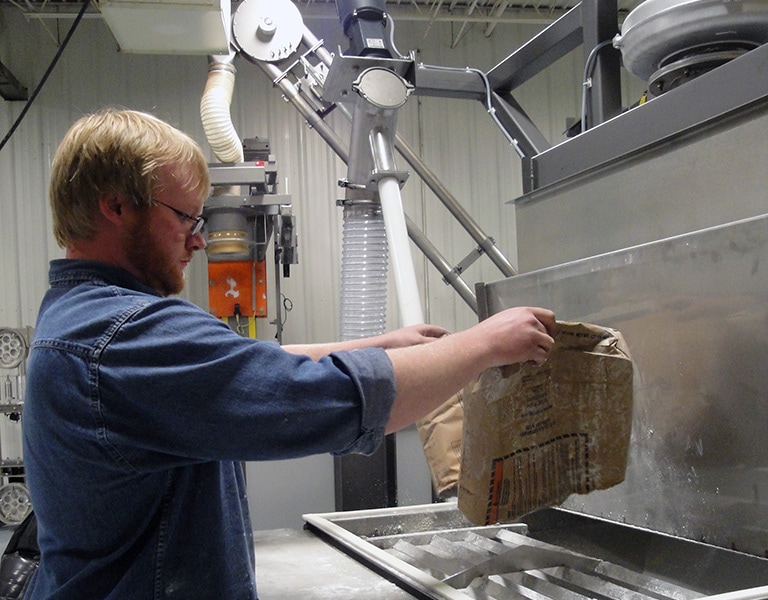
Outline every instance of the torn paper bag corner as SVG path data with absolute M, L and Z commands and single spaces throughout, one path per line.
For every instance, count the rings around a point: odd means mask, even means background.
M 624 480 L 631 429 L 633 392 L 633 367 L 625 342 L 618 331 L 590 324 L 561 322 L 555 337 L 555 347 L 542 367 L 524 364 L 486 370 L 464 399 L 463 443 L 459 481 L 458 507 L 471 522 L 481 525 L 512 521 L 536 509 L 562 503 L 568 496 L 610 487 Z

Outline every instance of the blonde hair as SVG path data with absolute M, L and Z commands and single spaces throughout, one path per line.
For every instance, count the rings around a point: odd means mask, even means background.
M 186 174 L 187 180 L 182 182 L 184 189 L 197 194 L 204 201 L 210 190 L 210 181 L 205 156 L 197 143 L 184 133 L 150 114 L 129 110 L 105 109 L 81 118 L 72 125 L 61 142 L 53 159 L 49 192 L 50 202 L 53 214 L 53 231 L 58 244 L 65 249 L 73 241 L 90 239 L 96 231 L 99 212 L 99 199 L 105 194 L 121 194 L 139 206 L 150 206 L 162 171 L 168 166 L 177 173 Z

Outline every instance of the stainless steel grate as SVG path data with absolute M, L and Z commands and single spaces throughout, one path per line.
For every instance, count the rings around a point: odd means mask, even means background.
M 590 558 L 529 537 L 525 534 L 526 526 L 516 526 L 461 529 L 412 535 L 404 534 L 368 539 L 370 543 L 393 557 L 418 569 L 439 581 L 463 592 L 466 597 L 481 600 L 504 600 L 521 598 L 577 600 L 599 598 L 646 600 L 672 599 L 677 600 L 689 600 L 702 597 L 702 594 L 667 581 L 637 573 L 609 562 Z
M 618 555 L 613 559 L 602 556 L 598 558 L 532 537 L 525 522 L 487 527 L 476 527 L 467 522 L 453 504 L 412 507 L 303 516 L 309 527 L 328 536 L 363 561 L 429 598 L 452 600 L 587 600 L 690 600 L 698 598 L 716 598 L 687 580 L 655 573 Z M 727 598 L 738 599 L 768 598 L 768 586 L 729 594 Z

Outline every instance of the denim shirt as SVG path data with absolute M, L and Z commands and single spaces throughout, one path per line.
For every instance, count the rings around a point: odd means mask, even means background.
M 43 300 L 29 357 L 23 435 L 26 476 L 38 521 L 41 562 L 26 599 L 256 599 L 253 542 L 241 461 L 283 459 L 321 453 L 371 453 L 380 445 L 395 393 L 393 368 L 383 349 L 369 349 L 335 353 L 318 361 L 286 352 L 275 343 L 245 339 L 199 307 L 178 298 L 162 298 L 124 270 L 91 261 L 59 260 L 51 262 L 50 289 Z

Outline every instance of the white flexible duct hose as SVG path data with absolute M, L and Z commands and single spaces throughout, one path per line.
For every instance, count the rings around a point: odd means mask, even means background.
M 231 58 L 224 60 L 212 57 L 205 88 L 200 104 L 201 118 L 207 139 L 215 155 L 219 161 L 227 163 L 238 163 L 244 161 L 244 157 L 242 143 L 231 121 L 230 107 L 233 93 L 236 71 L 231 62 Z
M 387 235 L 384 219 L 379 206 L 373 203 L 344 205 L 344 219 L 343 224 L 340 317 L 340 340 L 345 341 L 378 335 L 386 332 L 387 318 L 387 299 L 388 265 Z

